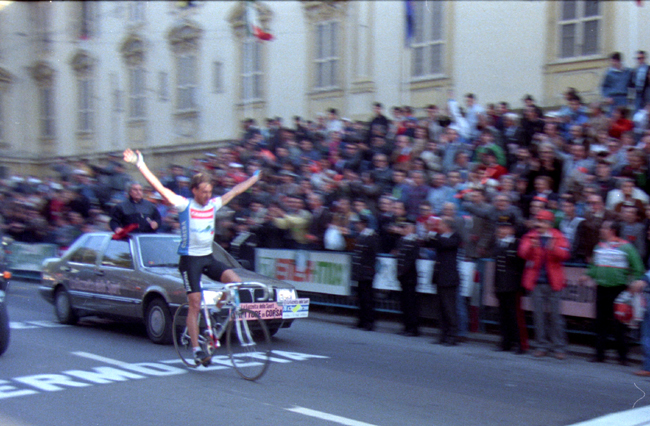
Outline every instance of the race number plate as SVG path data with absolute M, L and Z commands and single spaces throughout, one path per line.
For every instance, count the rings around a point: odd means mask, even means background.
M 308 317 L 310 298 L 301 298 L 303 299 L 284 300 L 282 306 L 282 318 L 285 319 L 304 318 Z
M 260 318 L 264 320 L 277 319 L 283 318 L 283 309 L 275 302 L 269 302 L 267 303 L 242 303 L 240 306 L 243 308 L 248 309 L 255 312 L 259 314 Z

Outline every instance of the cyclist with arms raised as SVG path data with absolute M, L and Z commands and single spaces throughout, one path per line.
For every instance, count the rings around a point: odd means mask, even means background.
M 179 267 L 187 294 L 189 306 L 187 321 L 188 332 L 190 336 L 194 353 L 195 363 L 207 366 L 211 360 L 211 355 L 202 350 L 198 343 L 198 316 L 201 306 L 201 289 L 200 280 L 202 274 L 223 283 L 241 282 L 240 278 L 234 271 L 215 259 L 212 255 L 216 211 L 223 207 L 235 197 L 247 190 L 260 179 L 259 170 L 251 177 L 237 185 L 221 197 L 212 197 L 212 181 L 209 175 L 201 173 L 194 175 L 189 186 L 194 198 L 189 199 L 179 195 L 162 185 L 160 181 L 147 167 L 140 152 L 127 149 L 123 153 L 125 161 L 135 165 L 150 185 L 169 203 L 177 208 L 179 214 L 181 241 L 178 251 L 180 256 Z

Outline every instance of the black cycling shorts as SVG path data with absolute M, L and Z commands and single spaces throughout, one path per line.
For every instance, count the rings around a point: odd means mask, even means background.
M 220 281 L 223 272 L 229 269 L 226 265 L 218 261 L 211 255 L 197 256 L 180 255 L 179 270 L 183 279 L 185 289 L 188 294 L 201 291 L 201 275 L 204 274 L 213 280 Z

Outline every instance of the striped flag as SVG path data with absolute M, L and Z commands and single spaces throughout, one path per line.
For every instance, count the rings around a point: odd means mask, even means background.
M 410 47 L 412 40 L 414 36 L 415 26 L 415 20 L 414 11 L 413 0 L 405 0 L 405 11 L 406 23 L 405 43 L 406 47 Z
M 258 39 L 264 41 L 269 41 L 273 39 L 273 36 L 269 33 L 264 31 L 261 26 L 258 17 L 258 13 L 255 7 L 254 0 L 247 0 L 246 5 L 246 12 L 245 10 L 248 34 L 254 36 Z

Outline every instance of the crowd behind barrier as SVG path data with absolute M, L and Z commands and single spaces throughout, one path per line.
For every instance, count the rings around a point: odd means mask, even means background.
M 349 120 L 333 108 L 309 121 L 296 116 L 288 123 L 278 116 L 257 124 L 254 119 L 243 120 L 240 140 L 194 159 L 191 164 L 172 164 L 157 173 L 164 185 L 176 193 L 190 198 L 190 177 L 199 172 L 213 176 L 215 195 L 223 194 L 261 168 L 262 180 L 218 212 L 215 240 L 239 259 L 255 264 L 255 248 L 325 251 L 352 251 L 359 236 L 355 223 L 363 219 L 378 236 L 378 253 L 394 254 L 408 224 L 414 224 L 416 237 L 423 240 L 445 220 L 462 236 L 459 258 L 485 274 L 479 259 L 491 257 L 496 242 L 495 231 L 502 220 L 514 224 L 517 239 L 536 227 L 539 211 L 553 212 L 553 225 L 568 240 L 570 262 L 585 265 L 591 261 L 603 220 L 620 221 L 622 238 L 629 241 L 647 266 L 650 254 L 650 177 L 647 166 L 650 159 L 649 105 L 638 88 L 643 62 L 629 72 L 630 99 L 611 93 L 611 80 L 621 65 L 619 56 L 612 55 L 612 66 L 603 82 L 603 101 L 585 105 L 576 89 L 568 88 L 565 95 L 566 104 L 557 110 L 543 111 L 528 94 L 513 108 L 505 102 L 482 106 L 475 94 L 465 94 L 462 108 L 451 92 L 446 105 L 429 105 L 421 109 L 395 106 L 385 113 L 381 104 L 374 103 L 369 121 Z M 118 152 L 93 165 L 85 161 L 55 161 L 47 178 L 14 175 L 0 181 L 2 231 L 18 242 L 54 244 L 63 250 L 84 232 L 108 229 L 114 207 L 129 197 L 126 188 L 133 178 Z M 179 233 L 178 211 L 162 202 L 161 196 L 145 186 L 145 198 L 155 204 L 162 220 L 157 232 Z M 434 261 L 437 250 L 422 246 L 419 258 Z

